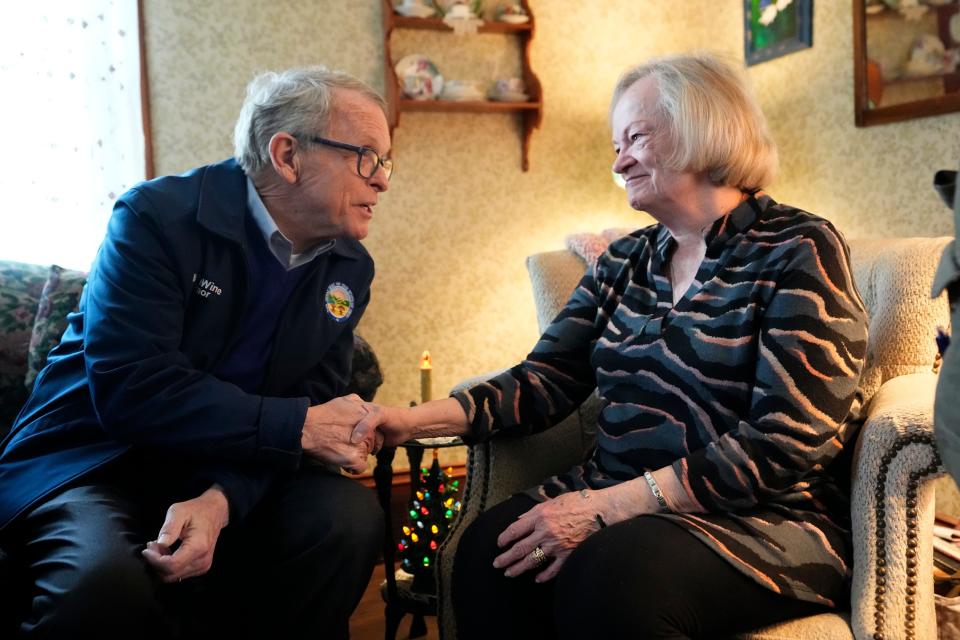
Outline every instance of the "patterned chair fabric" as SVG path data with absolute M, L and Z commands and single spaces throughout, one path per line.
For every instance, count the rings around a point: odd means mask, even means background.
M 851 610 L 799 619 L 741 636 L 753 640 L 804 638 L 818 640 L 882 638 L 936 638 L 932 574 L 932 530 L 934 511 L 934 478 L 943 472 L 932 435 L 933 393 L 937 378 L 930 372 L 936 354 L 935 327 L 950 325 L 946 299 L 930 300 L 929 292 L 936 264 L 949 238 L 850 240 L 853 274 L 870 315 L 870 327 L 867 361 L 860 388 L 870 403 L 855 451 L 851 498 L 854 546 Z M 438 553 L 438 602 L 441 638 L 455 640 L 457 631 L 451 608 L 450 580 L 456 546 L 467 525 L 485 509 L 579 461 L 595 430 L 597 406 L 595 396 L 562 423 L 543 433 L 520 438 L 498 438 L 470 448 L 461 514 Z M 562 308 L 587 266 L 582 258 L 567 250 L 536 254 L 527 259 L 541 331 Z

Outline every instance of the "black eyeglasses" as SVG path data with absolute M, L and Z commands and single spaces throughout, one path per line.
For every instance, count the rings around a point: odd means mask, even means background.
M 364 179 L 372 178 L 378 169 L 382 167 L 388 182 L 392 175 L 394 166 L 392 158 L 381 158 L 379 154 L 371 148 L 363 146 L 358 146 L 314 136 L 309 138 L 313 143 L 341 149 L 357 153 L 357 172 Z

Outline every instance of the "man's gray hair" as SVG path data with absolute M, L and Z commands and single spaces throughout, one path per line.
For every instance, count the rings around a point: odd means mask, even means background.
M 269 149 L 270 140 L 277 132 L 286 132 L 292 135 L 325 135 L 328 129 L 333 91 L 339 89 L 355 91 L 370 99 L 386 113 L 386 104 L 382 97 L 368 85 L 350 74 L 320 66 L 314 66 L 277 72 L 267 72 L 257 76 L 248 85 L 245 99 L 234 129 L 234 155 L 247 175 L 254 176 L 271 164 Z

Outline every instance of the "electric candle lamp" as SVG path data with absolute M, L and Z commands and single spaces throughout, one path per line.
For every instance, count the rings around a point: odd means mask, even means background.
M 420 375 L 421 397 L 421 403 L 426 403 L 432 399 L 432 361 L 429 351 L 424 351 L 420 359 Z

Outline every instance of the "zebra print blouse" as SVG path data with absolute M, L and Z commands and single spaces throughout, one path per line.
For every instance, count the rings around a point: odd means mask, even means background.
M 859 425 L 860 400 L 857 387 L 866 352 L 867 318 L 853 280 L 845 241 L 828 221 L 760 195 L 747 200 L 708 229 L 706 255 L 690 288 L 675 306 L 665 266 L 676 243 L 661 224 L 641 229 L 613 243 L 592 272 L 587 272 L 565 306 L 521 365 L 456 396 L 468 414 L 474 441 L 502 432 L 526 433 L 545 429 L 566 417 L 597 387 L 602 403 L 595 450 L 584 463 L 530 491 L 539 501 L 585 487 L 600 489 L 634 478 L 646 471 L 670 466 L 699 512 L 661 515 L 679 524 L 759 583 L 783 595 L 833 606 L 848 587 L 850 555 L 848 479 L 850 443 Z

